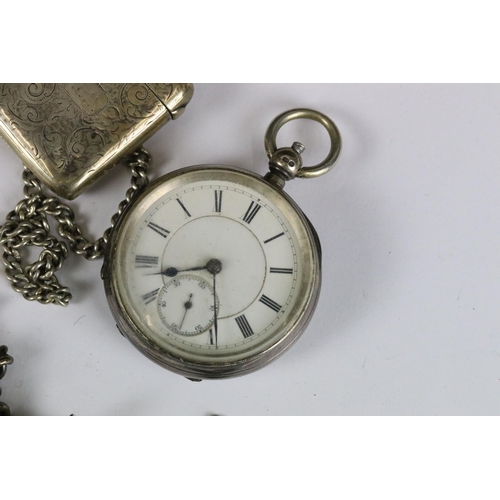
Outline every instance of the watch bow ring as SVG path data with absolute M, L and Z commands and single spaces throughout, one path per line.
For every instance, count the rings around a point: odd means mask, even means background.
M 303 108 L 299 108 L 285 112 L 276 117 L 271 123 L 268 128 L 265 137 L 265 147 L 267 155 L 272 164 L 276 165 L 278 170 L 280 170 L 280 165 L 284 162 L 285 168 L 281 170 L 288 180 L 296 177 L 303 178 L 314 178 L 325 174 L 332 169 L 337 162 L 341 152 L 342 142 L 340 133 L 334 122 L 327 116 L 317 111 Z M 305 149 L 303 145 L 297 142 L 291 148 L 277 148 L 276 140 L 279 130 L 288 122 L 297 119 L 306 119 L 313 120 L 322 124 L 328 133 L 330 138 L 331 144 L 330 150 L 326 158 L 320 163 L 314 166 L 303 166 L 300 155 Z M 285 154 L 290 153 L 289 149 L 298 154 L 296 161 L 289 159 Z

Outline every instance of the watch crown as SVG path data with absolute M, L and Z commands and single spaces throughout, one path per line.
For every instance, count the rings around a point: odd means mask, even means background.
M 291 147 L 280 148 L 273 152 L 270 158 L 269 165 L 270 172 L 265 177 L 268 181 L 282 189 L 286 182 L 295 178 L 299 170 L 303 166 L 301 154 L 305 149 L 304 145 L 295 141 Z

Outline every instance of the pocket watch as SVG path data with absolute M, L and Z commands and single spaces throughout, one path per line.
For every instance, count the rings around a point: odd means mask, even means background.
M 319 295 L 321 280 L 321 246 L 315 230 L 300 208 L 283 190 L 285 182 L 295 177 L 312 178 L 328 172 L 337 161 L 341 150 L 341 137 L 335 124 L 325 115 L 309 109 L 295 109 L 279 115 L 268 128 L 264 139 L 270 170 L 264 178 L 242 168 L 220 165 L 198 165 L 180 169 L 157 179 L 125 209 L 115 227 L 106 250 L 101 274 L 110 308 L 120 332 L 145 355 L 163 367 L 193 380 L 227 378 L 249 373 L 266 365 L 287 350 L 301 335 L 312 317 Z M 293 119 L 312 119 L 323 125 L 329 134 L 331 146 L 327 159 L 313 167 L 303 166 L 301 156 L 305 146 L 297 142 L 290 147 L 277 149 L 276 138 L 279 128 Z

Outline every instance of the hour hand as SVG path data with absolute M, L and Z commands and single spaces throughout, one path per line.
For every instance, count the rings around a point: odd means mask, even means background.
M 206 269 L 206 266 L 199 266 L 197 267 L 196 267 L 185 269 L 180 270 L 174 267 L 170 267 L 159 272 L 155 273 L 151 273 L 148 275 L 158 275 L 160 274 L 169 277 L 175 277 L 178 273 L 185 272 L 202 270 Z
M 199 266 L 180 270 L 174 267 L 170 267 L 159 272 L 155 273 L 151 273 L 148 275 L 158 275 L 160 274 L 169 277 L 175 277 L 178 273 L 185 272 L 204 270 L 208 270 L 213 275 L 217 274 L 221 271 L 222 267 L 221 262 L 217 259 L 210 259 L 205 266 Z

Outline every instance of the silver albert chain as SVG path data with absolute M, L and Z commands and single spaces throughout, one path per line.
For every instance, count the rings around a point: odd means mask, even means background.
M 6 221 L 0 228 L 0 243 L 3 248 L 3 260 L 6 275 L 13 289 L 29 301 L 67 306 L 72 297 L 69 288 L 61 284 L 55 274 L 60 269 L 68 255 L 68 248 L 89 260 L 102 258 L 115 224 L 126 207 L 148 184 L 147 170 L 151 161 L 150 155 L 141 145 L 165 124 L 181 116 L 192 97 L 194 88 L 192 84 L 174 83 L 123 83 L 119 84 L 35 83 L 0 83 L 0 135 L 21 159 L 23 164 L 24 197 L 6 217 Z M 132 173 L 132 184 L 111 220 L 111 225 L 95 243 L 85 237 L 77 224 L 72 209 L 55 196 L 43 193 L 44 185 L 63 198 L 72 200 L 125 158 Z M 26 265 L 22 264 L 22 249 L 31 246 L 39 247 L 41 251 L 36 262 Z M 7 366 L 14 361 L 7 353 L 7 346 L 0 346 L 0 380 L 5 374 Z M 64 241 L 51 234 L 49 215 L 57 222 L 57 232 Z M 0 402 L 0 415 L 10 415 L 9 406 Z
M 61 285 L 55 274 L 61 267 L 68 254 L 67 244 L 51 234 L 48 216 L 52 216 L 58 222 L 57 233 L 68 241 L 71 250 L 89 260 L 96 260 L 103 256 L 111 232 L 117 220 L 136 194 L 146 187 L 148 183 L 147 170 L 152 158 L 142 147 L 127 158 L 127 164 L 132 173 L 131 185 L 126 194 L 126 198 L 119 204 L 118 211 L 111 217 L 111 226 L 105 230 L 103 236 L 91 243 L 82 233 L 71 208 L 60 201 L 57 197 L 44 195 L 41 182 L 25 166 L 23 174 L 25 196 L 6 217 L 6 221 L 0 229 L 0 243 L 3 248 L 3 261 L 7 278 L 15 291 L 21 293 L 26 300 L 48 304 L 52 303 L 67 306 L 72 296 L 68 287 Z M 21 249 L 28 246 L 37 246 L 43 248 L 36 262 L 23 267 Z

